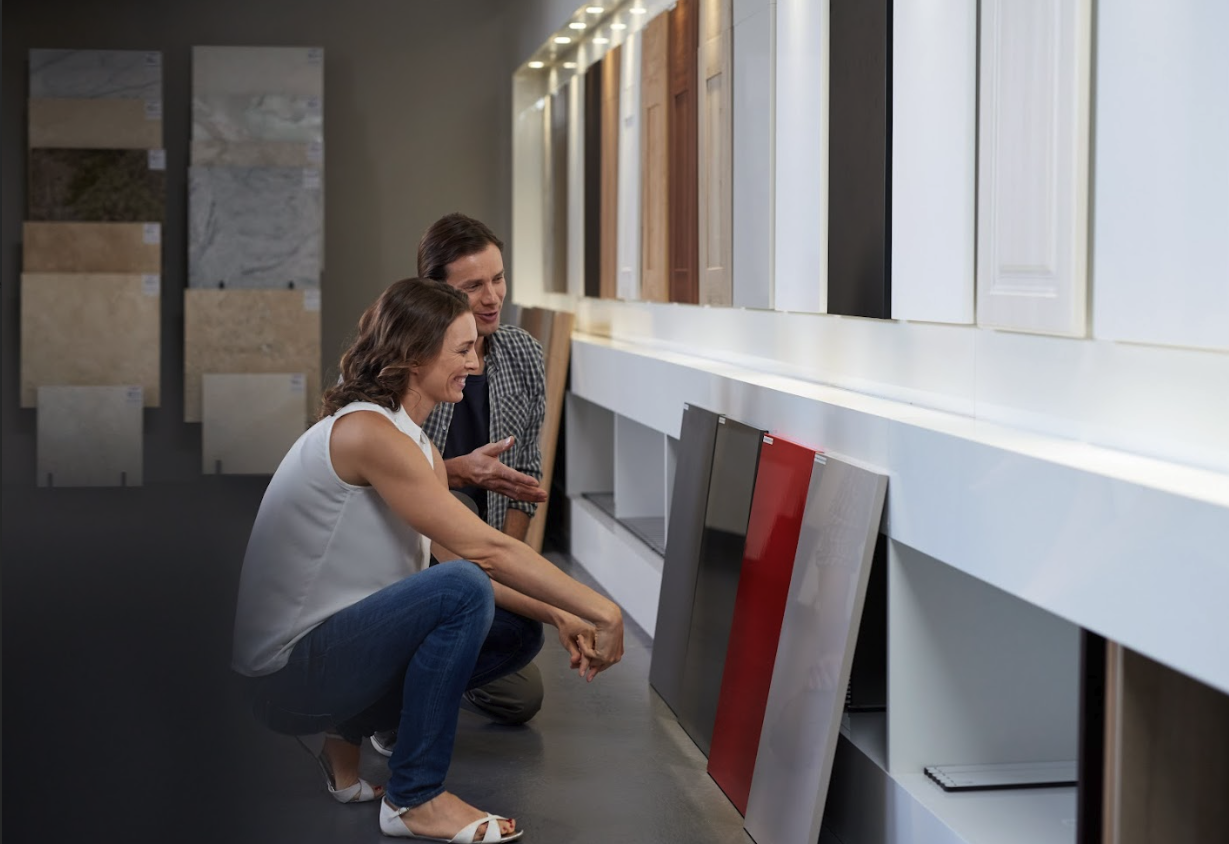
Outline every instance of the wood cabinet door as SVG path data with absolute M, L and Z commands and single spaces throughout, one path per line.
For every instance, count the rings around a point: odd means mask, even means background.
M 700 46 L 698 87 L 699 91 L 699 235 L 698 239 L 700 260 L 699 302 L 705 305 L 732 305 L 732 162 L 731 33 L 727 30 Z
M 601 146 L 601 181 L 600 294 L 602 298 L 616 298 L 618 267 L 618 169 L 619 147 L 619 104 L 622 48 L 616 46 L 602 61 Z
M 645 301 L 669 301 L 669 278 L 670 212 L 669 203 L 670 99 L 668 65 L 669 31 L 669 15 L 662 14 L 649 23 L 643 32 L 641 82 L 641 215 L 641 264 L 640 295 Z
M 668 76 L 669 116 L 668 213 L 670 220 L 668 235 L 669 301 L 692 304 L 698 303 L 698 138 L 697 85 L 698 15 L 697 0 L 679 0 L 669 13 Z

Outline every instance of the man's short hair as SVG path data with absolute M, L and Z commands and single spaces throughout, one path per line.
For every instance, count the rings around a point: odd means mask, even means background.
M 482 252 L 492 244 L 501 250 L 505 246 L 484 223 L 461 213 L 451 213 L 437 220 L 425 232 L 418 247 L 417 258 L 418 277 L 446 281 L 447 266 L 458 259 Z

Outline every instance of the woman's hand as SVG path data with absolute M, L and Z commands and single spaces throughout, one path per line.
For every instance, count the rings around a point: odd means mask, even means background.
M 623 623 L 621 611 L 617 605 L 610 603 L 611 611 L 606 619 L 596 622 L 594 626 L 594 645 L 590 648 L 581 647 L 581 661 L 579 667 L 579 674 L 590 682 L 600 673 L 620 661 L 623 654 Z
M 586 651 L 593 653 L 595 638 L 595 631 L 594 626 L 574 615 L 562 610 L 556 610 L 556 617 L 553 623 L 556 627 L 561 645 L 567 650 L 570 656 L 570 665 L 572 669 L 578 669 L 584 659 L 582 648 Z

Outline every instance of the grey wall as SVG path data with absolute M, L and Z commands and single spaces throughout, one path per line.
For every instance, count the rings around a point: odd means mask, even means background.
M 42 48 L 157 49 L 164 53 L 164 133 L 168 164 L 167 221 L 164 228 L 162 407 L 146 411 L 145 483 L 184 483 L 199 478 L 200 425 L 182 423 L 183 287 L 186 282 L 186 178 L 190 124 L 192 45 L 319 45 L 325 48 L 326 275 L 323 281 L 323 354 L 326 379 L 363 308 L 389 283 L 414 272 L 415 249 L 420 232 L 438 215 L 457 209 L 485 220 L 510 244 L 511 71 L 570 11 L 553 0 L 514 3 L 507 0 L 226 0 L 169 3 L 156 0 L 4 0 L 0 58 L 0 149 L 4 161 L 0 188 L 0 271 L 2 368 L 0 372 L 3 484 L 33 487 L 35 467 L 35 412 L 18 407 L 20 238 L 25 201 L 24 186 L 28 49 Z

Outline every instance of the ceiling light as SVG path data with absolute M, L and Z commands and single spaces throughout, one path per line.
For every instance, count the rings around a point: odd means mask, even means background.
M 566 69 L 574 69 L 578 66 L 576 62 L 564 62 L 562 66 Z
M 630 11 L 633 14 L 643 14 L 647 13 L 647 9 L 641 7 L 631 8 Z
M 558 36 L 553 39 L 555 44 L 567 44 L 571 43 L 572 38 L 565 36 Z
M 601 45 L 610 43 L 610 39 L 603 37 L 595 37 L 592 39 L 592 43 Z
M 611 23 L 611 30 L 623 30 L 627 28 L 627 24 L 621 23 Z
M 600 14 L 604 12 L 604 8 L 600 6 L 590 6 L 585 9 L 590 14 Z
M 545 67 L 545 63 L 541 61 L 532 61 L 528 63 L 528 67 L 532 69 L 540 69 Z
M 573 22 L 569 24 L 569 28 L 576 30 L 584 30 L 587 25 L 582 22 Z

